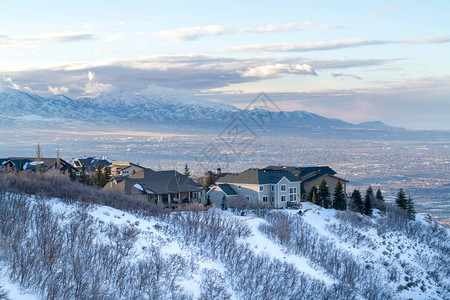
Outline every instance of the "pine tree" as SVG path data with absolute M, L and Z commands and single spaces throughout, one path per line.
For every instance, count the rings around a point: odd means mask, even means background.
M 208 195 L 207 198 L 207 200 L 205 204 L 205 207 L 211 206 L 212 204 L 210 199 L 210 195 Z
M 338 210 L 345 210 L 347 209 L 345 196 L 342 183 L 341 183 L 339 179 L 338 178 L 336 185 L 334 193 L 334 198 L 333 207 Z
M 71 166 L 68 170 L 69 176 L 69 178 L 73 181 L 75 181 L 77 177 L 76 173 Z
M 191 177 L 190 169 L 189 168 L 187 164 L 186 163 L 184 169 L 184 173 L 183 175 L 189 178 Z
M 402 188 L 401 188 L 397 194 L 395 201 L 396 201 L 396 205 L 401 208 L 405 210 L 407 210 L 407 198 L 405 193 Z
M 311 202 L 315 204 L 320 205 L 317 202 L 317 191 L 318 193 L 317 186 L 315 185 L 313 185 L 310 190 L 309 194 L 308 195 L 307 201 Z
M 352 194 L 352 210 L 359 213 L 364 214 L 365 210 L 365 206 L 362 200 L 362 198 L 361 194 L 359 190 L 355 189 Z
M 93 184 L 97 186 L 101 186 L 102 185 L 103 177 L 102 171 L 100 165 L 101 164 L 97 164 L 96 172 L 95 172 L 93 180 Z
M 416 212 L 414 208 L 414 203 L 413 199 L 409 196 L 408 195 L 407 202 L 407 206 L 406 210 L 408 214 L 410 220 L 415 220 L 415 216 Z
M 386 208 L 384 198 L 380 189 L 379 187 L 378 189 L 375 196 L 376 202 L 376 207 L 382 211 L 386 211 Z
M 102 183 L 101 185 L 102 187 L 106 185 L 106 183 L 110 180 L 111 176 L 111 169 L 107 166 L 105 166 L 102 170 Z
M 86 184 L 90 183 L 89 182 L 89 178 L 87 173 L 86 172 L 86 168 L 83 162 L 81 169 L 81 174 L 79 178 L 80 182 Z
M 366 193 L 364 203 L 364 214 L 369 215 L 367 216 L 372 216 L 373 210 L 372 211 L 373 203 L 372 205 L 373 197 L 373 190 L 369 185 L 369 187 L 366 191 Z
M 319 187 L 318 196 L 318 202 L 322 203 L 324 208 L 331 208 L 332 206 L 330 195 L 326 182 L 323 178 L 322 180 Z

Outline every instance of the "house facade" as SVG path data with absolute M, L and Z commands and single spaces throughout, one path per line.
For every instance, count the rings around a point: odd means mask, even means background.
M 338 179 L 343 186 L 344 192 L 346 195 L 346 183 L 349 181 L 338 176 L 336 172 L 328 166 L 301 166 L 297 167 L 291 166 L 268 166 L 267 169 L 285 170 L 290 172 L 296 176 L 301 179 L 303 193 L 302 195 L 302 199 L 304 202 L 307 198 L 308 194 L 313 186 L 319 187 L 322 180 L 325 180 L 327 186 L 331 196 L 333 199 L 333 195 Z
M 105 190 L 115 190 L 127 195 L 154 202 L 159 202 L 167 204 L 174 204 L 198 202 L 204 203 L 206 191 L 202 185 L 192 179 L 185 176 L 173 170 L 167 171 L 155 171 L 145 167 L 144 169 L 129 176 L 125 176 L 113 177 L 104 187 Z
M 112 161 L 110 167 L 112 176 L 129 176 L 134 174 L 145 169 L 145 168 L 136 164 L 129 162 L 124 162 Z
M 63 159 L 59 158 L 40 158 L 38 159 L 30 157 L 10 157 L 8 158 L 0 158 L 0 165 L 3 169 L 13 171 L 19 171 L 23 170 L 34 171 L 38 171 L 45 172 L 51 170 L 57 170 L 64 174 L 68 173 L 70 169 L 76 173 L 76 169 L 71 166 L 68 162 Z
M 300 185 L 301 181 L 289 171 L 284 170 L 262 169 L 252 168 L 239 173 L 231 173 L 218 179 L 216 183 L 206 195 L 210 197 L 211 202 L 218 203 L 223 200 L 223 197 L 228 198 L 231 196 L 235 197 L 239 196 L 248 200 L 257 202 L 270 204 L 276 208 L 281 208 L 296 205 L 300 202 Z M 226 189 L 230 188 L 234 193 L 229 192 L 224 192 L 223 184 L 226 184 Z

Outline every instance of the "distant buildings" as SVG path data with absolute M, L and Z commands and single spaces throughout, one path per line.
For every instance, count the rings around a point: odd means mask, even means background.
M 76 169 L 72 167 L 70 163 L 60 158 L 38 158 L 40 159 L 29 157 L 9 157 L 7 158 L 0 158 L 0 165 L 4 170 L 19 171 L 23 170 L 34 171 L 40 171 L 45 172 L 51 170 L 58 170 L 63 173 L 68 173 L 71 168 L 75 173 Z

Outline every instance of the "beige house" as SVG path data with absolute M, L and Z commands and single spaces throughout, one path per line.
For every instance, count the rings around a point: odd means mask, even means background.
M 279 170 L 251 168 L 240 173 L 231 173 L 218 179 L 216 183 L 218 185 L 212 187 L 207 193 L 207 197 L 209 196 L 211 202 L 216 204 L 217 207 L 225 198 L 241 196 L 249 201 L 254 201 L 262 203 L 270 203 L 273 207 L 278 208 L 286 207 L 296 205 L 300 202 L 300 180 L 290 172 L 285 170 Z
M 110 167 L 112 176 L 129 176 L 143 170 L 145 168 L 143 167 L 138 165 L 130 162 L 124 162 L 112 161 Z

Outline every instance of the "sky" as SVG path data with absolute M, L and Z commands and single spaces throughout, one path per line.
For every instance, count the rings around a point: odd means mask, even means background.
M 390 125 L 409 128 L 450 129 L 450 17 L 450 1 L 283 1 L 188 1 L 18 1 L 0 1 L 0 88 L 12 88 L 43 95 L 91 96 L 105 92 L 129 91 L 148 96 L 193 96 L 206 100 L 231 104 L 244 108 L 261 92 L 265 92 L 281 109 L 289 111 L 302 110 L 355 123 L 380 120 Z

